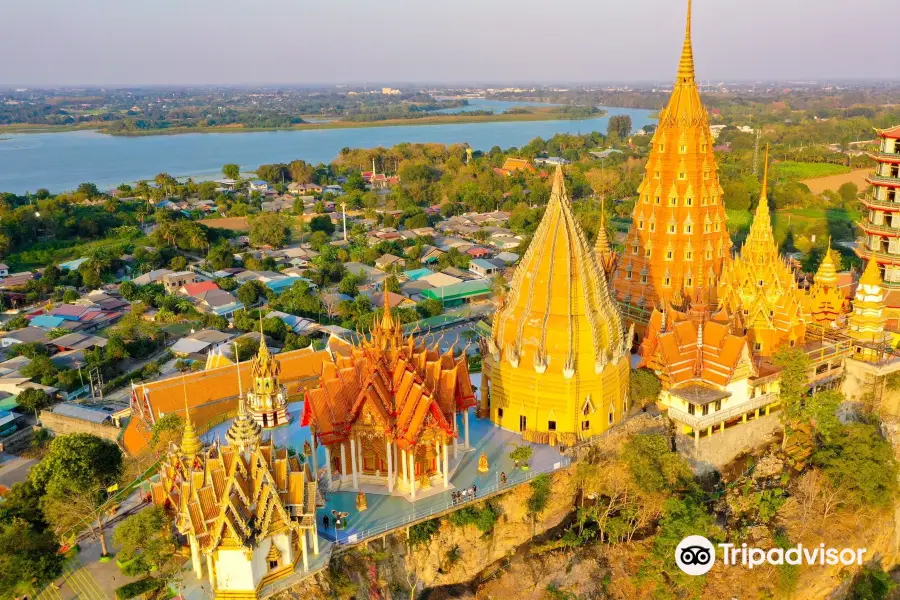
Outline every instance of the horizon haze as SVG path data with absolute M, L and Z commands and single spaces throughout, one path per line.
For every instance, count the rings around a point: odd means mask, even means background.
M 265 0 L 249 3 L 234 0 L 164 0 L 141 4 L 102 0 L 48 0 L 38 3 L 17 3 L 4 11 L 6 35 L 0 38 L 0 53 L 10 58 L 0 65 L 0 84 L 25 86 L 138 85 L 295 85 L 390 82 L 487 82 L 500 83 L 549 82 L 664 81 L 673 78 L 684 35 L 686 0 L 636 0 L 629 2 L 562 0 L 551 6 L 537 0 L 486 3 L 466 0 L 424 8 L 413 0 L 387 0 L 350 7 L 344 2 Z M 731 81 L 892 80 L 900 78 L 900 68 L 888 46 L 879 52 L 878 40 L 857 34 L 872 31 L 872 23 L 900 20 L 900 4 L 895 0 L 819 0 L 814 7 L 802 0 L 759 0 L 748 4 L 694 0 L 693 43 L 698 79 Z

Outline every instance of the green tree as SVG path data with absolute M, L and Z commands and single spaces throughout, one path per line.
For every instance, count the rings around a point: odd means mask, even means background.
M 125 570 L 125 574 L 131 576 L 149 573 L 154 570 L 167 571 L 169 564 L 178 548 L 172 533 L 172 524 L 161 507 L 153 506 L 128 517 L 119 524 L 114 533 L 114 542 L 120 546 L 118 559 L 122 562 L 133 561 Z
M 867 565 L 855 578 L 846 600 L 886 600 L 890 597 L 890 593 L 898 586 L 892 579 L 889 573 L 885 572 L 879 565 Z
M 665 490 L 677 489 L 686 487 L 691 480 L 692 472 L 690 465 L 678 454 L 672 451 L 669 441 L 665 436 L 654 434 L 638 434 L 628 441 L 623 452 L 623 456 L 638 487 L 647 492 L 661 492 Z
M 897 465 L 890 443 L 883 438 L 876 426 L 862 423 L 853 423 L 843 426 L 820 446 L 813 454 L 813 462 L 821 468 L 836 489 L 842 490 L 846 495 L 849 503 L 860 508 L 870 506 L 882 507 L 889 506 L 896 494 L 897 484 Z
M 620 140 L 626 140 L 630 135 L 632 127 L 632 121 L 630 115 L 613 115 L 608 119 L 607 129 L 608 135 L 617 137 Z
M 30 322 L 22 315 L 17 315 L 5 323 L 5 329 L 8 331 L 12 331 L 24 328 L 29 326 Z
M 38 416 L 38 412 L 52 404 L 52 398 L 42 390 L 37 388 L 27 388 L 18 395 L 16 401 L 22 408 L 34 412 L 36 419 Z
M 256 305 L 260 299 L 266 297 L 266 286 L 262 283 L 256 280 L 252 280 L 245 283 L 239 287 L 236 294 L 238 299 L 245 307 L 249 308 Z
M 169 268 L 175 271 L 180 271 L 184 270 L 187 266 L 187 259 L 181 255 L 177 255 L 171 259 L 169 264 Z
M 72 303 L 78 300 L 79 295 L 76 289 L 67 288 L 63 294 L 62 299 L 63 303 Z
M 29 593 L 31 588 L 39 589 L 62 574 L 62 568 L 65 557 L 58 552 L 59 547 L 54 536 L 51 532 L 37 529 L 34 525 L 20 518 L 0 520 L 0 596 L 5 597 Z
M 38 488 L 48 493 L 55 490 L 74 488 L 79 489 L 88 489 L 98 482 L 104 487 L 115 483 L 121 474 L 123 462 L 121 451 L 114 443 L 87 433 L 76 433 L 57 437 L 51 442 L 47 453 L 41 461 L 32 467 L 28 477 Z
M 310 231 L 315 232 L 321 231 L 330 236 L 334 233 L 335 227 L 330 217 L 326 215 L 321 215 L 314 217 L 310 220 L 309 225 Z
M 650 369 L 642 368 L 640 369 L 632 370 L 630 375 L 631 395 L 634 406 L 641 406 L 655 402 L 658 397 L 662 387 L 659 378 Z
M 286 218 L 278 213 L 262 213 L 252 218 L 250 225 L 250 242 L 255 246 L 268 246 L 274 248 L 280 248 L 286 244 L 290 237 L 290 231 L 289 224 Z
M 234 252 L 231 246 L 227 242 L 223 241 L 211 247 L 207 255 L 207 260 L 215 271 L 221 270 L 233 267 L 235 262 L 234 257 Z
M 859 190 L 856 184 L 852 182 L 847 182 L 839 186 L 838 193 L 844 203 L 851 203 L 856 202 L 859 192 Z
M 86 182 L 78 185 L 76 193 L 81 194 L 90 199 L 100 196 L 100 193 L 98 188 L 94 183 Z
M 782 348 L 773 355 L 773 362 L 781 368 L 780 394 L 779 395 L 785 419 L 792 420 L 800 417 L 803 409 L 803 396 L 807 393 L 810 362 L 808 356 L 799 348 Z
M 238 164 L 229 163 L 222 166 L 222 173 L 225 178 L 236 180 L 240 178 L 240 168 Z

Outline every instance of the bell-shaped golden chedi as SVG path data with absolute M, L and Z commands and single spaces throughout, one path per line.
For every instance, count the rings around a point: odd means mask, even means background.
M 718 286 L 719 306 L 731 321 L 733 334 L 746 336 L 755 355 L 772 356 L 780 347 L 802 345 L 806 337 L 806 327 L 811 319 L 807 311 L 807 302 L 796 281 L 791 266 L 779 253 L 772 229 L 767 193 L 768 153 L 767 149 L 766 164 L 759 203 L 746 241 L 739 256 L 726 259 Z
M 516 272 L 511 287 L 494 318 L 492 333 L 483 346 L 484 362 L 482 393 L 482 415 L 489 409 L 491 420 L 505 428 L 522 432 L 526 440 L 555 443 L 559 436 L 564 444 L 600 433 L 623 417 L 628 392 L 630 333 L 626 335 L 618 308 L 610 293 L 605 275 L 573 214 L 566 192 L 562 169 L 558 167 L 554 176 L 551 196 L 544 215 Z
M 716 283 L 723 261 L 731 247 L 722 200 L 723 191 L 719 183 L 708 114 L 703 106 L 695 77 L 691 37 L 690 2 L 685 38 L 673 92 L 666 107 L 660 111 L 658 126 L 652 140 L 645 173 L 633 211 L 633 226 L 626 240 L 613 283 L 617 299 L 627 305 L 648 311 L 670 303 L 680 310 L 714 306 Z

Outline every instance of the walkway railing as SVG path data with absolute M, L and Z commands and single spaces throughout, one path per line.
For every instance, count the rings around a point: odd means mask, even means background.
M 551 473 L 567 467 L 571 464 L 571 459 L 566 456 L 560 456 L 559 461 L 548 468 L 525 471 L 517 471 L 507 476 L 507 482 L 477 488 L 477 496 L 467 496 L 462 500 L 455 502 L 450 499 L 430 508 L 417 511 L 407 515 L 352 534 L 343 531 L 331 532 L 319 528 L 319 535 L 331 540 L 338 546 L 352 546 L 373 538 L 381 536 L 398 529 L 404 528 L 456 511 L 467 505 L 483 501 L 487 499 L 529 482 L 540 474 Z
M 773 403 L 778 399 L 777 395 L 772 393 L 762 395 L 734 407 L 723 410 L 710 413 L 707 415 L 692 415 L 684 411 L 674 407 L 668 407 L 668 411 L 669 415 L 673 420 L 681 422 L 689 426 L 693 429 L 700 430 L 710 427 L 729 420 L 733 418 Z

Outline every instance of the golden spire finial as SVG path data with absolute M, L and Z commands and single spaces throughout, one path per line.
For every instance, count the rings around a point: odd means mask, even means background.
M 188 456 L 196 456 L 202 448 L 202 444 L 193 425 L 190 416 L 185 376 L 182 372 L 182 382 L 184 394 L 185 417 L 184 422 L 184 427 L 181 445 L 181 452 Z
M 394 325 L 390 305 L 389 291 L 385 280 L 383 291 L 383 300 L 384 304 L 383 308 L 384 310 L 381 324 L 382 330 L 386 333 L 392 332 Z
M 562 166 L 558 164 L 553 178 L 550 201 L 552 203 L 554 199 L 561 202 L 566 198 L 566 194 L 565 181 Z
M 693 83 L 695 79 L 695 73 L 691 37 L 691 22 L 692 0 L 688 0 L 687 11 L 686 30 L 684 43 L 678 71 L 677 79 L 678 83 Z
M 865 269 L 859 281 L 860 286 L 864 285 L 867 286 L 879 287 L 884 283 L 876 260 L 870 259 L 867 264 Z

